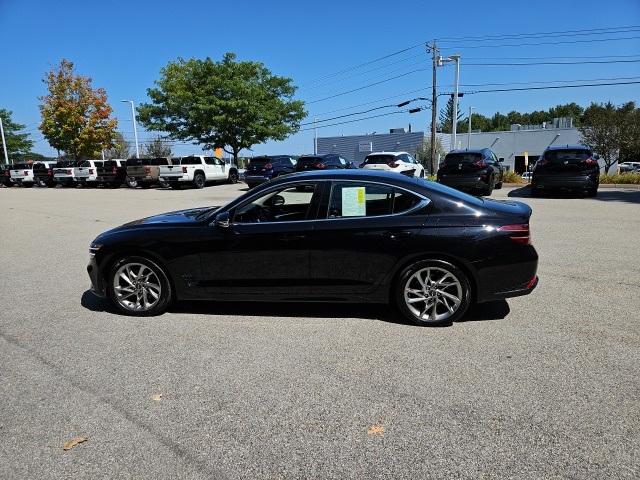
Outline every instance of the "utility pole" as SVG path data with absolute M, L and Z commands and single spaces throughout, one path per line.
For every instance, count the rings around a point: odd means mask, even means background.
M 0 129 L 3 147 L 4 151 L 5 163 L 9 165 L 9 161 L 8 157 L 6 144 L 2 119 L 1 117 L 0 120 Z
M 431 155 L 430 164 L 430 174 L 435 174 L 436 134 L 436 124 L 437 102 L 436 83 L 437 85 L 437 62 L 439 50 L 437 48 L 435 38 L 432 46 L 426 43 L 427 48 L 427 52 L 431 51 L 433 60 L 433 70 L 432 93 L 432 113 L 431 136 L 430 149 L 431 147 L 430 157 Z

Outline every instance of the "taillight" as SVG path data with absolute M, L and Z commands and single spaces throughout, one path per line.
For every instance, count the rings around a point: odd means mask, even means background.
M 546 159 L 541 159 L 537 162 L 536 162 L 535 166 L 543 166 L 547 164 L 548 162 L 548 160 Z
M 27 177 L 28 177 L 29 173 L 28 169 L 27 171 L 24 171 L 24 176 Z
M 94 175 L 94 169 L 90 168 L 89 170 L 89 174 L 92 175 Z
M 508 233 L 509 238 L 518 243 L 525 245 L 531 245 L 531 236 L 530 231 L 529 224 L 513 224 L 511 225 L 505 225 L 498 228 L 497 232 L 504 232 Z
M 148 176 L 151 172 L 151 170 L 149 166 L 147 166 L 146 168 L 145 166 L 145 171 Z
M 391 168 L 397 168 L 398 166 L 398 164 L 393 162 L 389 162 L 388 165 Z
M 594 159 L 590 157 L 585 160 L 585 163 L 588 165 L 593 165 L 591 166 L 598 165 L 598 164 L 597 160 Z
M 265 170 L 269 170 L 273 168 L 273 165 L 269 163 L 267 163 L 264 167 Z
M 326 167 L 327 166 L 322 163 L 317 163 L 315 167 L 318 169 L 325 169 Z
M 486 168 L 488 165 L 485 161 L 481 160 L 478 161 L 473 164 L 477 166 L 480 168 Z
M 113 174 L 116 175 L 117 175 L 117 167 L 113 167 Z
M 49 176 L 53 176 L 53 171 L 52 169 L 48 169 L 47 172 L 47 173 Z
M 72 173 L 72 169 L 68 169 L 67 171 L 67 175 L 72 175 L 73 171 Z
M 185 174 L 187 173 L 187 167 L 183 166 L 182 169 L 182 173 Z

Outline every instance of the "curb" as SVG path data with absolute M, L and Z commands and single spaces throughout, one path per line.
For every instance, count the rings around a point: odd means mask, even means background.
M 640 184 L 600 184 L 598 188 L 622 189 L 640 190 Z M 507 187 L 526 187 L 530 185 L 529 183 L 505 183 L 504 186 Z

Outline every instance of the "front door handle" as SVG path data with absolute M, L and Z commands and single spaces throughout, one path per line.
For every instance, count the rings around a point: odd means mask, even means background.
M 386 232 L 382 235 L 389 237 L 392 240 L 396 241 L 410 236 L 414 233 L 410 231 L 399 231 L 397 232 Z

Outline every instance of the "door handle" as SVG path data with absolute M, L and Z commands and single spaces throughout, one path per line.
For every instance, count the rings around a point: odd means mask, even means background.
M 410 237 L 413 233 L 410 231 L 400 231 L 396 232 L 386 232 L 382 235 L 388 237 L 392 240 L 397 241 L 403 238 Z

